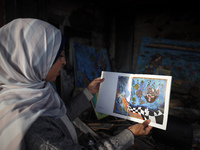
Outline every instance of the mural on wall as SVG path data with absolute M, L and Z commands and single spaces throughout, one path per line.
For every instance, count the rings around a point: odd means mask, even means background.
M 102 48 L 103 49 L 98 49 L 94 47 L 88 46 L 83 45 L 78 43 L 73 43 L 74 53 L 75 60 L 74 64 L 75 76 L 75 83 L 76 87 L 84 88 L 94 79 L 101 76 L 101 72 L 104 71 L 110 71 L 110 66 L 107 50 Z M 98 119 L 99 119 L 103 118 L 107 116 L 106 114 L 96 112 L 96 115 Z M 92 103 L 95 108 L 98 95 L 98 93 L 97 93 L 92 96 L 94 96 L 92 102 Z
M 136 72 L 136 73 L 145 74 L 152 74 L 171 75 L 173 80 L 172 85 L 172 87 L 177 88 L 188 90 L 195 86 L 199 86 L 200 84 L 200 43 L 188 43 L 179 41 L 164 39 L 156 39 L 148 37 L 143 37 L 141 43 L 140 50 L 137 63 Z

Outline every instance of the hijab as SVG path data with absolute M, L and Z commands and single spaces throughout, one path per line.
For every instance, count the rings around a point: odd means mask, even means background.
M 63 101 L 62 101 L 49 82 L 45 82 L 45 79 L 50 69 L 53 64 L 61 44 L 62 36 L 60 31 L 52 25 L 46 22 L 41 20 L 28 18 L 24 19 L 19 18 L 14 20 L 0 28 L 0 99 L 0 144 L 1 150 L 9 150 L 13 149 L 17 150 L 21 148 L 21 143 L 24 135 L 33 122 L 40 116 L 49 116 L 54 118 L 58 118 L 62 116 L 66 113 L 66 109 Z

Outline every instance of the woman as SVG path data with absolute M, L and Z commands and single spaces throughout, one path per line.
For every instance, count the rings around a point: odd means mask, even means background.
M 9 149 L 10 150 L 31 149 L 35 150 L 39 149 L 40 150 L 82 149 L 83 147 L 77 143 L 78 141 L 72 121 L 84 110 L 89 107 L 92 94 L 97 92 L 100 84 L 104 80 L 99 78 L 95 79 L 78 95 L 74 99 L 68 106 L 65 106 L 63 102 L 50 83 L 50 81 L 55 81 L 62 68 L 66 63 L 62 53 L 63 42 L 61 33 L 58 29 L 46 22 L 36 19 L 15 19 L 0 29 L 0 111 L 0 142 L 1 150 Z M 101 141 L 92 147 L 94 149 L 99 149 L 102 147 L 108 149 L 123 149 L 131 146 L 134 142 L 134 135 L 147 135 L 152 128 L 147 124 L 151 121 L 147 120 L 142 124 L 138 124 L 130 127 L 118 135 L 109 139 Z

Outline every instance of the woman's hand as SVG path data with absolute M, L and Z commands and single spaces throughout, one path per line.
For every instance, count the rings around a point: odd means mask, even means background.
M 98 78 L 96 78 L 91 82 L 90 83 L 87 88 L 91 94 L 97 93 L 99 90 L 100 83 L 101 83 L 104 81 L 104 77 L 102 80 L 101 77 Z
M 135 136 L 146 135 L 148 135 L 152 128 L 153 127 L 149 126 L 150 120 L 148 120 L 150 119 L 146 120 L 142 123 L 137 124 L 133 125 L 128 128 Z

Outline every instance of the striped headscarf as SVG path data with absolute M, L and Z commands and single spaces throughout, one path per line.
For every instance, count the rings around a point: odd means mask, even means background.
M 45 78 L 54 61 L 60 46 L 62 36 L 60 30 L 46 22 L 36 19 L 29 18 L 25 19 L 19 19 L 14 20 L 1 28 L 0 29 L 0 150 L 16 150 L 20 149 L 22 140 L 24 135 L 32 123 L 40 116 L 50 116 L 56 118 L 63 116 L 67 111 L 64 104 L 49 82 L 45 82 Z

